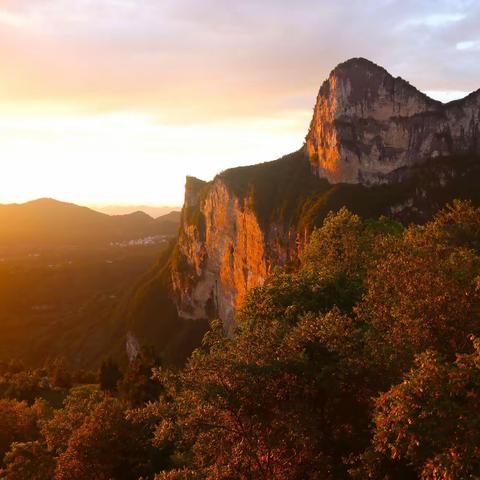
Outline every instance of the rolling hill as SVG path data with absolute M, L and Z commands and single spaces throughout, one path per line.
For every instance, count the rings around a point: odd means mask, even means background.
M 140 211 L 124 215 L 115 215 L 111 216 L 88 208 L 47 198 L 44 198 L 21 204 L 8 204 L 0 205 L 0 244 L 39 244 L 43 245 L 74 244 L 82 245 L 102 244 L 114 241 L 128 240 L 155 235 L 175 235 L 178 229 L 180 217 L 179 212 L 173 212 L 155 219 Z

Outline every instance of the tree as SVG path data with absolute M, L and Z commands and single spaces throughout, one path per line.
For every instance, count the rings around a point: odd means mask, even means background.
M 410 227 L 403 238 L 398 239 L 385 256 L 374 262 L 369 270 L 366 283 L 366 293 L 354 311 L 357 317 L 365 326 L 365 358 L 372 362 L 372 368 L 376 370 L 380 388 L 386 388 L 413 365 L 414 356 L 428 349 L 434 349 L 454 359 L 456 353 L 466 352 L 472 347 L 467 335 L 480 333 L 480 299 L 477 279 L 480 266 L 480 259 L 475 252 L 461 247 L 439 244 L 425 233 L 425 228 Z
M 375 425 L 373 445 L 376 450 L 392 459 L 404 459 L 414 465 L 422 479 L 455 479 L 478 478 L 480 471 L 480 342 L 475 340 L 475 351 L 471 354 L 459 355 L 454 362 L 447 361 L 434 351 L 425 352 L 417 357 L 415 367 L 405 375 L 404 380 L 379 397 L 376 402 L 374 416 Z
M 51 452 L 49 452 L 44 444 L 39 441 L 21 443 L 13 443 L 10 450 L 5 456 L 5 468 L 0 470 L 0 480 L 50 480 L 53 478 L 55 466 L 55 460 Z
M 159 445 L 172 440 L 178 447 L 174 458 L 186 460 L 186 468 L 194 470 L 199 478 L 225 479 L 269 479 L 304 478 L 317 479 L 342 478 L 347 474 L 341 458 L 347 453 L 362 447 L 368 435 L 368 398 L 357 388 L 361 374 L 348 362 L 341 359 L 354 345 L 339 348 L 341 338 L 355 335 L 355 325 L 337 309 L 326 315 L 301 317 L 294 326 L 288 321 L 252 323 L 248 329 L 242 329 L 234 339 L 223 338 L 220 325 L 215 324 L 205 339 L 203 348 L 195 353 L 179 377 L 157 372 L 166 388 L 164 399 L 159 402 L 164 418 L 156 431 L 156 441 Z M 164 478 L 188 478 L 185 469 Z M 174 405 L 169 404 L 167 398 L 174 398 Z
M 135 479 L 141 477 L 174 480 L 258 480 L 364 478 L 390 480 L 451 480 L 480 478 L 480 340 L 480 213 L 478 209 L 458 201 L 424 225 L 405 228 L 387 220 L 365 221 L 343 209 L 328 216 L 323 226 L 314 233 L 297 272 L 276 270 L 263 285 L 249 292 L 238 316 L 240 324 L 234 337 L 225 337 L 220 322 L 214 320 L 202 343 L 181 371 L 166 370 L 152 348 L 144 348 L 130 365 L 120 383 L 118 367 L 110 358 L 100 367 L 100 387 L 111 392 L 118 383 L 119 396 L 107 396 L 94 385 L 71 388 L 62 408 L 51 414 L 45 402 L 0 401 L 0 453 L 7 452 L 0 479 Z M 39 375 L 23 371 L 14 373 L 3 367 L 0 392 L 36 396 Z
M 66 366 L 64 358 L 56 358 L 51 361 L 47 362 L 47 367 L 48 375 L 50 382 L 53 386 L 58 388 L 67 389 L 71 387 L 72 383 L 71 375 Z
M 122 380 L 119 384 L 119 389 L 123 396 L 132 407 L 138 407 L 149 401 L 152 401 L 157 399 L 162 389 L 162 385 L 152 377 L 152 369 L 160 366 L 161 362 L 153 347 L 149 346 L 144 346 L 136 357 L 129 365 Z
M 45 381 L 40 370 L 24 370 L 19 372 L 6 374 L 0 382 L 0 391 L 3 391 L 3 397 L 19 400 L 24 400 L 31 404 L 40 396 L 50 389 L 49 388 L 48 382 Z
M 96 387 L 90 386 L 82 386 L 72 388 L 63 403 L 63 408 L 55 411 L 53 417 L 42 425 L 42 432 L 48 447 L 55 455 L 59 455 L 67 448 L 67 444 L 69 439 L 75 430 L 79 428 L 97 405 L 102 401 L 104 396 Z
M 12 442 L 23 442 L 37 439 L 40 434 L 37 421 L 38 419 L 35 409 L 29 407 L 27 403 L 23 401 L 0 399 L 0 467 L 2 464 L 2 460 L 5 454 L 10 448 Z
M 98 479 L 135 480 L 144 475 L 151 475 L 155 469 L 150 460 L 151 452 L 151 445 L 149 441 L 149 430 L 145 429 L 143 425 L 134 423 L 126 416 L 125 405 L 119 400 L 112 398 L 108 398 L 96 406 L 80 427 L 75 430 L 68 441 L 67 448 L 58 458 L 55 474 L 55 480 L 88 480 L 93 478 Z
M 117 385 L 122 376 L 118 365 L 112 358 L 108 358 L 101 363 L 99 374 L 99 378 L 100 388 L 105 391 L 111 393 L 117 391 Z
M 324 277 L 332 276 L 341 272 L 350 278 L 363 279 L 372 260 L 381 256 L 390 243 L 386 240 L 394 240 L 403 234 L 403 227 L 398 223 L 383 217 L 378 220 L 363 220 L 357 215 L 352 214 L 344 207 L 337 212 L 329 212 L 321 227 L 314 230 L 305 249 L 302 260 L 303 267 L 314 270 Z M 383 245 L 386 241 L 388 245 Z
M 452 203 L 447 205 L 435 215 L 435 217 L 423 227 L 415 227 L 419 230 L 428 238 L 430 238 L 437 243 L 447 245 L 453 247 L 460 247 L 470 249 L 480 254 L 480 209 L 476 207 L 469 201 L 454 200 Z
M 224 338 L 220 323 L 214 323 L 201 348 L 193 354 L 185 368 L 178 376 L 157 369 L 156 374 L 166 389 L 155 407 L 161 418 L 154 438 L 158 446 L 172 441 L 176 446 L 175 469 L 163 473 L 158 478 L 195 478 L 228 479 L 345 478 L 349 473 L 357 478 L 415 479 L 419 472 L 427 478 L 477 478 L 478 428 L 473 416 L 478 407 L 475 402 L 463 421 L 460 407 L 468 395 L 477 398 L 479 387 L 470 380 L 451 393 L 459 396 L 458 409 L 445 431 L 437 433 L 446 448 L 433 449 L 418 462 L 409 453 L 415 445 L 415 439 L 403 450 L 396 443 L 412 420 L 409 416 L 401 417 L 405 408 L 395 401 L 399 392 L 395 390 L 373 409 L 372 399 L 399 382 L 414 364 L 416 355 L 434 349 L 448 362 L 454 362 L 457 354 L 473 355 L 469 334 L 480 333 L 479 271 L 480 261 L 475 247 L 477 211 L 458 205 L 446 214 L 442 211 L 430 224 L 403 229 L 390 221 L 366 222 L 344 210 L 328 217 L 322 227 L 315 232 L 305 252 L 300 271 L 292 273 L 277 271 L 263 285 L 248 294 L 240 312 L 240 325 L 234 338 Z M 429 426 L 424 427 L 422 413 L 436 399 L 442 400 L 431 417 L 441 424 L 449 408 L 440 416 L 440 407 L 448 404 L 442 396 L 446 379 L 456 377 L 450 371 L 431 398 L 415 397 L 411 405 L 417 409 L 419 430 L 423 435 L 420 445 L 428 444 Z M 371 448 L 370 423 L 374 414 L 378 433 Z M 459 460 L 455 468 L 446 465 L 445 452 Z M 399 456 L 392 455 L 392 448 L 404 452 Z M 469 439 L 466 447 L 458 438 Z M 381 443 L 383 435 L 389 435 L 385 444 Z

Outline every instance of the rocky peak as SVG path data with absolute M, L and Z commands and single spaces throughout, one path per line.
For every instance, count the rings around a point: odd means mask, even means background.
M 371 184 L 389 182 L 389 174 L 400 168 L 420 164 L 433 157 L 479 151 L 478 136 L 479 127 L 478 94 L 473 94 L 463 100 L 445 105 L 428 97 L 400 77 L 395 78 L 383 68 L 364 58 L 353 58 L 337 66 L 320 88 L 305 146 L 313 170 L 318 176 L 327 178 L 332 184 L 341 182 Z
M 353 58 L 337 66 L 331 73 L 324 85 L 336 87 L 336 112 L 337 117 L 344 115 L 354 115 L 358 117 L 368 117 L 383 120 L 392 116 L 406 116 L 430 110 L 436 111 L 442 103 L 432 100 L 400 77 L 395 78 L 383 68 L 364 58 Z

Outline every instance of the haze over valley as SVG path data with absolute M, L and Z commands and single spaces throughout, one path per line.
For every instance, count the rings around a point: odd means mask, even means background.
M 121 342 L 118 336 L 123 326 L 113 323 L 112 316 L 125 293 L 154 262 L 177 234 L 180 217 L 178 212 L 171 212 L 154 219 L 142 211 L 120 216 L 109 216 L 87 208 L 50 199 L 40 199 L 25 204 L 0 205 L 0 302 L 2 306 L 0 317 L 0 361 L 15 359 L 34 366 L 58 355 L 67 357 L 77 367 L 92 366 L 104 356 L 106 348 L 116 349 Z

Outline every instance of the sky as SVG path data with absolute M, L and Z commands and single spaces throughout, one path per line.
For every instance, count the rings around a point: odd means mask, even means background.
M 351 57 L 366 57 L 402 77 L 431 96 L 444 101 L 459 98 L 480 87 L 480 2 L 476 0 L 240 0 L 0 0 L 0 203 L 21 202 L 40 197 L 50 197 L 82 204 L 118 204 L 181 205 L 186 174 L 208 180 L 223 169 L 271 160 L 298 149 L 304 141 L 319 86 L 337 64 Z

